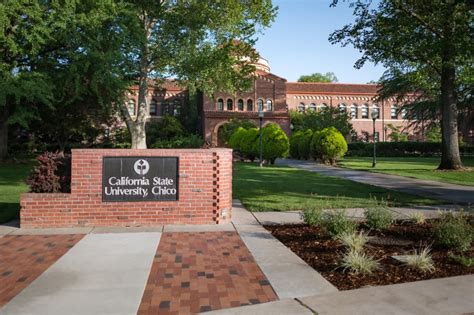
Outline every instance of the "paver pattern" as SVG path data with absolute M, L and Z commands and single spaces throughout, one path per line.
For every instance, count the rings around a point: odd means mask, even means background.
M 164 233 L 158 247 L 138 313 L 143 314 L 187 314 L 260 303 L 276 300 L 277 296 L 250 253 L 236 232 L 200 232 L 198 233 Z
M 0 307 L 6 304 L 31 283 L 71 248 L 82 239 L 84 235 L 19 235 L 17 236 L 6 236 L 0 239 Z

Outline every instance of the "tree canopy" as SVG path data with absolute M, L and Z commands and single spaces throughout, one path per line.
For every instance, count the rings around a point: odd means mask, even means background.
M 303 75 L 299 77 L 298 82 L 320 82 L 325 83 L 338 82 L 338 80 L 336 76 L 333 72 L 328 72 L 324 74 L 320 73 L 315 73 L 308 75 Z

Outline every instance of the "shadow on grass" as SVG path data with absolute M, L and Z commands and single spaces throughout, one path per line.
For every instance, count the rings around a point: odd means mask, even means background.
M 20 218 L 19 217 L 19 213 L 20 207 L 19 203 L 14 203 L 0 202 L 0 224 L 8 222 L 12 220 Z

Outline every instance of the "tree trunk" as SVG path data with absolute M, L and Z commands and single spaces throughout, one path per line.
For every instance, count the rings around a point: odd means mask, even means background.
M 8 116 L 7 106 L 5 105 L 1 115 L 0 118 L 0 161 L 6 160 L 8 156 L 8 126 L 7 122 Z
M 144 121 L 143 123 L 136 121 L 132 123 L 132 127 L 130 128 L 129 128 L 131 136 L 132 143 L 131 146 L 132 149 L 146 149 L 147 147 L 146 140 L 145 125 Z
M 442 135 L 441 162 L 438 169 L 451 170 L 455 170 L 463 168 L 459 151 L 457 102 L 455 80 L 455 48 L 452 40 L 453 30 L 453 18 L 452 14 L 447 14 L 443 35 L 444 35 L 442 57 L 441 82 L 441 125 Z

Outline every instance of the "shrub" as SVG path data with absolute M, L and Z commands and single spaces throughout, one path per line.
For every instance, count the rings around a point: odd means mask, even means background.
M 71 168 L 71 156 L 58 152 L 45 152 L 36 158 L 38 163 L 32 170 L 27 179 L 27 183 L 31 191 L 29 192 L 40 193 L 70 192 Z
M 451 212 L 448 212 L 443 214 L 439 223 L 435 227 L 435 236 L 438 244 L 442 246 L 460 251 L 465 251 L 469 249 L 473 240 L 473 230 L 467 218 L 463 213 L 455 214 Z
M 367 225 L 371 228 L 376 230 L 380 230 L 387 229 L 392 223 L 394 219 L 392 212 L 387 206 L 380 203 L 372 207 L 365 209 L 364 213 L 366 220 Z
M 470 257 L 466 257 L 462 255 L 456 255 L 451 253 L 449 256 L 452 260 L 461 265 L 466 267 L 470 267 L 474 266 L 474 258 Z
M 312 139 L 313 133 L 314 132 L 310 129 L 309 129 L 304 132 L 304 133 L 299 143 L 298 148 L 300 159 L 308 160 L 310 157 L 310 147 Z
M 247 129 L 246 129 L 242 127 L 238 127 L 232 135 L 229 140 L 229 142 L 228 142 L 230 147 L 235 150 L 240 150 L 240 144 L 242 139 L 245 134 Z
M 297 131 L 293 133 L 290 139 L 290 145 L 289 152 L 291 157 L 295 159 L 299 159 L 300 158 L 299 153 L 299 142 L 300 142 L 303 135 L 303 132 L 301 131 Z
M 244 157 L 253 161 L 258 154 L 258 146 L 259 130 L 256 128 L 251 128 L 247 130 L 246 130 L 245 134 L 242 137 L 240 144 L 240 151 L 244 156 Z
M 409 255 L 407 258 L 406 264 L 411 267 L 415 269 L 419 270 L 423 272 L 428 272 L 426 271 L 432 272 L 436 269 L 435 268 L 430 252 L 430 248 L 426 247 L 422 249 L 421 248 L 420 252 L 416 251 L 416 249 L 414 255 Z
M 335 238 L 339 235 L 343 233 L 352 233 L 356 231 L 357 223 L 347 218 L 346 212 L 343 208 L 339 210 L 337 210 L 330 212 L 324 212 L 322 226 L 326 232 L 332 237 Z
M 361 231 L 358 233 L 354 231 L 352 232 L 345 232 L 338 235 L 336 239 L 345 246 L 349 249 L 349 251 L 361 252 L 369 239 L 368 234 Z
M 159 139 L 153 144 L 152 148 L 200 148 L 204 145 L 204 141 L 201 137 L 197 135 L 192 134 L 185 136 L 178 136 L 171 139 Z
M 335 164 L 336 159 L 343 157 L 347 150 L 347 144 L 343 136 L 337 129 L 333 127 L 329 127 L 324 129 L 321 131 L 314 133 L 311 143 L 310 149 L 312 157 L 319 160 L 324 163 Z
M 323 214 L 323 209 L 319 208 L 305 208 L 307 209 L 303 210 L 302 217 L 305 223 L 311 226 L 321 226 L 323 222 L 323 218 L 324 212 Z
M 441 155 L 441 144 L 436 142 L 377 142 L 377 156 L 384 157 L 407 157 L 430 156 L 437 156 Z M 348 149 L 347 156 L 371 157 L 373 154 L 373 144 L 371 143 L 356 142 L 348 144 Z M 474 145 L 466 145 L 460 145 L 460 153 L 464 156 L 474 154 Z
M 380 264 L 371 257 L 362 252 L 354 251 L 348 251 L 343 257 L 341 266 L 344 267 L 344 271 L 348 269 L 352 272 L 356 274 L 370 274 L 374 271 L 380 268 Z
M 426 218 L 424 214 L 421 212 L 417 211 L 409 214 L 409 220 L 417 224 L 423 224 L 426 222 Z
M 278 124 L 272 123 L 263 128 L 262 133 L 263 158 L 273 164 L 276 158 L 280 158 L 288 156 L 289 148 L 289 141 L 287 136 Z
M 251 121 L 249 120 L 235 119 L 235 118 L 230 120 L 219 128 L 218 135 L 219 145 L 225 146 L 229 146 L 229 141 L 231 137 L 238 128 L 241 127 L 245 129 L 255 128 L 255 124 Z

